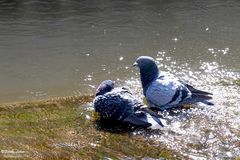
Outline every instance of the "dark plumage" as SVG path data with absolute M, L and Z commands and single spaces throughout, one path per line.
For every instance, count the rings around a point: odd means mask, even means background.
M 124 122 L 129 123 L 133 125 L 144 127 L 158 127 L 162 126 L 162 124 L 157 114 L 149 109 L 136 99 L 128 88 L 124 87 L 120 87 L 114 88 L 114 83 L 110 80 L 106 80 L 101 83 L 97 89 L 96 94 L 96 96 L 93 102 L 94 106 L 96 112 L 99 113 L 100 117 L 106 120 L 110 120 L 126 123 Z
M 143 90 L 143 93 L 146 98 L 148 102 L 152 107 L 156 107 L 161 110 L 165 109 L 170 108 L 176 107 L 180 105 L 185 104 L 201 102 L 209 105 L 213 105 L 212 103 L 208 101 L 208 100 L 212 98 L 211 96 L 212 94 L 208 92 L 203 91 L 196 89 L 192 86 L 171 76 L 167 75 L 161 74 L 154 59 L 152 57 L 146 56 L 139 56 L 134 64 L 134 65 L 139 67 L 140 69 L 140 73 Z

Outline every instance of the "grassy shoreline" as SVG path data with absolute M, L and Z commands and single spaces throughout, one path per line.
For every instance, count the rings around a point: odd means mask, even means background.
M 160 144 L 146 138 L 142 135 L 133 135 L 131 132 L 127 133 L 112 133 L 101 130 L 98 129 L 93 121 L 93 111 L 89 103 L 93 100 L 93 96 L 71 96 L 73 97 L 52 98 L 54 99 L 32 101 L 28 102 L 21 102 L 5 104 L 0 104 L 0 126 L 1 130 L 0 137 L 1 142 L 0 147 L 0 158 L 11 158 L 34 159 L 93 159 L 110 158 L 114 159 L 131 158 L 153 158 L 176 159 L 187 159 L 183 155 L 174 152 L 166 148 Z

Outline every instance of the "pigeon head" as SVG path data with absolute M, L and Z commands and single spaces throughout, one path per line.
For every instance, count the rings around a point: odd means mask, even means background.
M 146 56 L 141 56 L 137 58 L 134 64 L 134 66 L 138 66 L 140 70 L 141 81 L 142 83 L 143 89 L 147 87 L 149 83 L 150 83 L 154 80 L 159 76 L 159 71 L 157 65 L 155 61 L 152 57 Z
M 105 94 L 106 93 L 111 91 L 114 87 L 114 82 L 111 80 L 106 80 L 102 82 L 98 87 L 96 91 L 96 96 Z

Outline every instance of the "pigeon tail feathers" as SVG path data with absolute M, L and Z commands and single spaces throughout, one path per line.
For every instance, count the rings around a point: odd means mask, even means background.
M 179 81 L 187 87 L 193 94 L 197 94 L 208 95 L 214 95 L 212 93 L 200 90 L 195 88 L 191 85 L 190 85 L 183 81 L 179 80 Z
M 215 105 L 211 102 L 207 100 L 211 100 L 212 98 L 212 97 L 207 95 L 197 94 L 193 93 L 195 94 L 192 94 L 191 98 L 187 99 L 184 103 L 193 103 L 191 104 L 196 103 L 200 102 L 203 103 L 207 105 Z

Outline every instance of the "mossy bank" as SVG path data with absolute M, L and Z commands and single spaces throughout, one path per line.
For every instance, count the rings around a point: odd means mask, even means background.
M 0 158 L 41 159 L 98 159 L 109 158 L 114 159 L 133 158 L 180 159 L 187 158 L 168 149 L 163 145 L 148 139 L 143 134 L 134 134 L 134 131 L 128 132 L 115 133 L 100 129 L 99 128 L 93 119 L 93 110 L 91 106 L 92 96 L 84 96 L 80 97 L 69 97 L 47 100 L 31 102 L 8 104 L 4 104 L 0 105 L 0 125 L 1 129 L 0 136 L 1 143 L 0 146 Z

